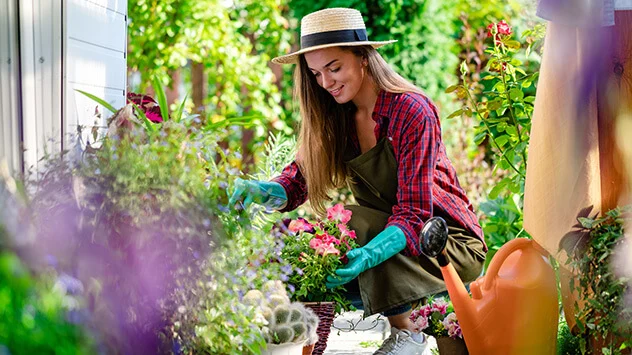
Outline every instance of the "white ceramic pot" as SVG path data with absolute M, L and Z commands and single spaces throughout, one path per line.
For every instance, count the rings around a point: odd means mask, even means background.
M 304 341 L 300 343 L 296 343 L 274 344 L 267 344 L 267 349 L 264 349 L 261 355 L 302 355 L 302 350 L 304 345 Z

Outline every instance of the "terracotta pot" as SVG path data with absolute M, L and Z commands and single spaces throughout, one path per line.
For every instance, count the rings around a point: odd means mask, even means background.
M 303 350 L 302 355 L 312 355 L 312 353 L 316 344 L 311 344 L 313 345 L 307 345 L 303 347 Z
M 441 355 L 468 355 L 469 353 L 463 338 L 441 337 L 436 338 L 438 348 Z

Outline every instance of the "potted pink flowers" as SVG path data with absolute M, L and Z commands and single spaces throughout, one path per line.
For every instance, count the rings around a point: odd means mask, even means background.
M 312 222 L 302 218 L 286 221 L 281 228 L 281 237 L 278 241 L 281 245 L 281 259 L 293 267 L 287 282 L 292 301 L 298 301 L 303 302 L 314 310 L 321 320 L 318 329 L 319 341 L 314 348 L 314 354 L 321 354 L 324 350 L 334 314 L 351 308 L 350 304 L 343 294 L 345 290 L 343 286 L 327 289 L 325 282 L 327 276 L 334 273 L 337 268 L 347 262 L 346 255 L 349 250 L 357 247 L 355 231 L 349 229 L 347 224 L 351 218 L 352 212 L 345 209 L 341 203 L 327 209 L 327 219 Z
M 440 354 L 468 354 L 456 314 L 450 301 L 440 296 L 440 298 L 430 299 L 428 303 L 422 306 L 418 309 L 413 310 L 410 316 L 410 320 L 414 323 L 418 331 L 422 331 L 426 334 L 434 336 L 436 339 Z
M 289 277 L 288 284 L 293 288 L 292 297 L 296 300 L 306 302 L 318 302 L 331 301 L 337 304 L 336 310 L 340 311 L 342 307 L 346 308 L 347 302 L 342 295 L 344 287 L 337 287 L 333 289 L 326 289 L 325 280 L 328 275 L 333 274 L 337 267 L 346 263 L 346 253 L 357 246 L 355 232 L 349 229 L 347 224 L 351 217 L 352 212 L 344 209 L 343 204 L 337 204 L 327 210 L 327 219 L 312 222 L 301 218 L 289 221 L 280 241 L 283 245 L 281 257 L 293 267 L 293 272 Z

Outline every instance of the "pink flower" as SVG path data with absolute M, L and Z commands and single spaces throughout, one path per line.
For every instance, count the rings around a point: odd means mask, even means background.
M 426 317 L 418 317 L 414 323 L 418 331 L 422 331 L 428 327 L 429 325 L 428 318 Z
M 309 244 L 310 248 L 315 249 L 319 248 L 323 243 L 321 239 L 318 238 L 314 238 L 310 240 Z
M 300 218 L 296 220 L 292 220 L 288 226 L 288 228 L 291 232 L 296 233 L 300 232 L 313 230 L 313 225 L 312 225 L 304 219 Z
M 432 312 L 432 310 L 431 305 L 427 304 L 423 306 L 419 309 L 420 314 L 425 317 L 428 317 Z
M 351 219 L 352 211 L 349 210 L 345 210 L 343 205 L 340 203 L 332 207 L 327 210 L 327 219 L 331 221 L 337 221 L 342 223 L 345 224 Z
M 450 313 L 442 322 L 443 326 L 445 327 L 448 332 L 449 336 L 454 338 L 458 337 L 462 337 L 462 332 L 455 313 Z
M 325 256 L 330 254 L 339 255 L 340 251 L 335 247 L 335 242 L 331 241 L 326 242 L 316 236 L 315 238 L 311 239 L 309 244 L 310 248 L 314 249 L 317 254 Z M 336 238 L 331 237 L 334 239 Z
M 431 308 L 431 312 L 439 312 L 443 315 L 445 314 L 447 310 L 448 304 L 443 298 L 438 298 L 432 303 Z
M 325 235 L 319 235 L 316 237 L 320 239 L 324 242 L 322 243 L 330 244 L 334 244 L 338 245 L 342 242 L 341 241 L 333 236 L 332 236 L 327 233 L 323 234 Z
M 414 324 L 417 329 L 417 331 L 421 331 L 427 328 L 429 325 L 428 317 L 424 315 L 422 311 L 420 310 L 413 310 L 409 318 L 413 324 Z
M 337 224 L 337 228 L 341 231 L 341 235 L 350 237 L 352 239 L 356 239 L 356 232 L 353 230 L 349 230 L 346 225 L 341 223 L 342 224 Z
M 325 247 L 320 251 L 316 251 L 318 252 L 324 256 L 331 254 L 335 255 L 339 255 L 340 253 L 340 251 L 332 244 L 323 244 Z

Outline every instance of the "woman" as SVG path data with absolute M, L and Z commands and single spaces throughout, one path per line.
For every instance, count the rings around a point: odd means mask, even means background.
M 285 168 L 281 175 L 269 182 L 236 180 L 231 205 L 241 199 L 247 205 L 254 202 L 283 211 L 293 210 L 309 198 L 312 206 L 317 212 L 324 212 L 329 190 L 348 184 L 359 206 L 346 206 L 354 212 L 349 225 L 356 231 L 360 247 L 348 253 L 349 262 L 328 279 L 327 287 L 343 285 L 349 290 L 358 289 L 366 315 L 381 313 L 388 317 L 392 335 L 375 354 L 421 354 L 425 347 L 425 337 L 416 331 L 409 319 L 412 304 L 426 297 L 446 290 L 437 263 L 420 253 L 419 235 L 425 220 L 439 215 L 448 221 L 450 234 L 447 250 L 453 263 L 464 280 L 471 281 L 479 275 L 484 261 L 486 248 L 477 218 L 457 179 L 455 171 L 447 156 L 441 138 L 439 119 L 435 107 L 421 90 L 395 73 L 375 49 L 395 41 L 373 42 L 368 40 L 361 14 L 353 9 L 334 8 L 315 12 L 304 17 L 301 26 L 301 50 L 272 60 L 279 64 L 295 63 L 295 93 L 299 101 L 302 120 L 297 160 Z

